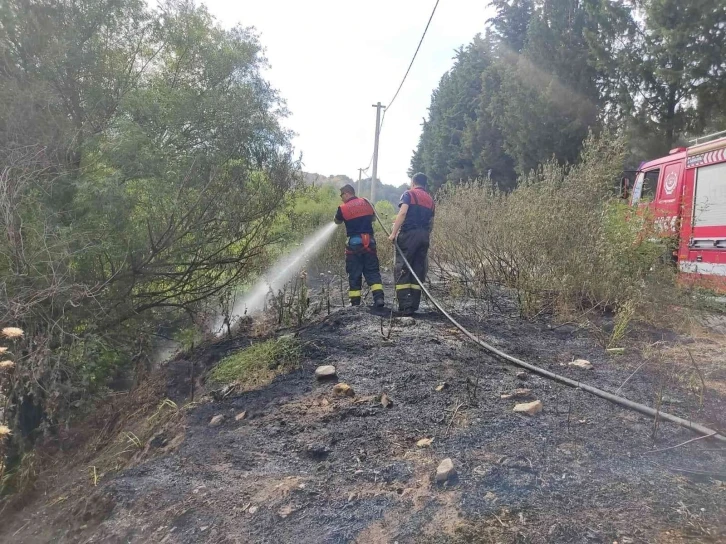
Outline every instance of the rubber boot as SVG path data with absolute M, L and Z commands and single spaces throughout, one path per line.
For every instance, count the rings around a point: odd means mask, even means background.
M 382 292 L 379 294 L 375 294 L 374 297 L 374 307 L 379 308 L 383 308 L 385 305 L 384 295 Z
M 421 290 L 412 289 L 411 294 L 411 307 L 414 312 L 419 310 L 420 303 L 421 299 Z

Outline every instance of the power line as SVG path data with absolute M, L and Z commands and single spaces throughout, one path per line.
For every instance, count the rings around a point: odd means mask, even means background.
M 409 65 L 397 90 L 392 99 L 388 102 L 388 106 L 384 109 L 378 131 L 380 135 L 383 125 L 388 110 L 396 99 L 400 92 L 414 63 L 424 39 L 426 35 L 434 15 L 439 4 L 440 0 L 436 0 L 435 4 L 414 54 Z M 364 170 L 366 171 L 371 168 L 375 151 L 371 156 L 368 165 Z
M 395 94 L 388 104 L 386 111 L 388 110 L 396 99 L 411 69 L 416 58 L 429 27 L 438 6 L 440 0 L 436 0 L 436 2 L 434 6 L 426 26 L 413 56 L 406 72 Z

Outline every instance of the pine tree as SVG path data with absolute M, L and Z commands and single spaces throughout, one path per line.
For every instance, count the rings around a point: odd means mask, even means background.
M 662 145 L 661 150 L 665 151 L 674 144 L 679 136 L 689 131 L 701 132 L 708 123 L 707 117 L 699 113 L 699 107 L 712 110 L 719 102 L 713 98 L 723 95 L 726 73 L 726 3 L 722 1 L 704 0 L 645 0 L 636 20 L 641 20 L 638 43 L 634 44 L 640 53 L 638 62 L 630 68 L 640 77 L 640 87 L 632 90 L 641 94 L 643 98 L 636 98 L 643 113 L 641 117 L 647 128 L 660 138 Z

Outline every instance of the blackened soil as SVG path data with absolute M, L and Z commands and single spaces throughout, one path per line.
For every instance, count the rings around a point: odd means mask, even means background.
M 687 430 L 661 422 L 654 431 L 654 421 L 587 394 L 532 375 L 517 376 L 520 370 L 490 357 L 464 339 L 441 315 L 426 312 L 411 324 L 395 323 L 389 341 L 381 336 L 381 319 L 364 308 L 343 308 L 298 332 L 306 353 L 300 370 L 279 377 L 267 387 L 199 404 L 188 412 L 185 439 L 176 451 L 144 462 L 99 484 L 99 494 L 113 506 L 89 521 L 54 518 L 46 508 L 47 524 L 27 512 L 25 528 L 20 522 L 0 532 L 10 542 L 310 543 L 383 542 L 621 543 L 722 542 L 726 535 L 726 445 L 703 439 L 667 451 L 653 452 L 697 437 Z M 477 319 L 471 313 L 457 316 L 489 342 L 529 362 L 611 391 L 616 391 L 642 362 L 637 351 L 613 359 L 592 338 L 572 327 L 551 328 L 546 322 L 528 323 L 495 311 Z M 698 397 L 671 383 L 667 410 L 721 428 L 726 427 L 725 399 L 713 392 L 700 409 Z M 664 394 L 662 375 L 640 370 L 620 391 L 625 397 L 651 405 Z M 500 397 L 518 388 L 529 388 L 545 409 L 533 417 L 513 413 L 517 401 Z M 249 345 L 248 339 L 236 339 L 196 352 L 199 373 L 225 354 Z M 335 382 L 317 382 L 313 376 L 316 366 L 335 364 L 339 379 L 354 388 L 355 397 L 336 397 L 331 390 Z M 169 364 L 170 394 L 180 399 L 188 389 L 189 360 Z M 437 464 L 447 457 L 453 459 L 458 475 L 444 485 L 433 482 Z M 595 368 L 587 372 L 566 366 L 575 357 L 590 360 Z M 221 427 L 209 427 L 213 415 L 226 415 Z M 429 448 L 415 446 L 421 438 L 434 438 Z M 384 392 L 394 404 L 386 409 L 379 401 Z M 247 417 L 237 422 L 234 416 L 244 410 Z

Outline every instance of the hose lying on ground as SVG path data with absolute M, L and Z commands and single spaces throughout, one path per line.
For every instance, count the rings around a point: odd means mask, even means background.
M 726 437 L 718 432 L 699 424 L 627 399 L 600 389 L 549 371 L 518 359 L 492 346 L 476 337 L 452 317 L 431 294 L 424 284 L 417 276 L 396 241 L 394 245 L 402 261 L 430 301 L 451 323 L 471 340 L 488 352 L 497 357 L 519 367 L 527 369 L 533 373 L 541 376 L 587 392 L 596 396 L 645 415 L 666 420 L 699 433 L 704 436 L 726 442 Z M 387 230 L 381 218 L 373 206 L 372 206 L 377 219 L 386 235 L 390 234 Z

